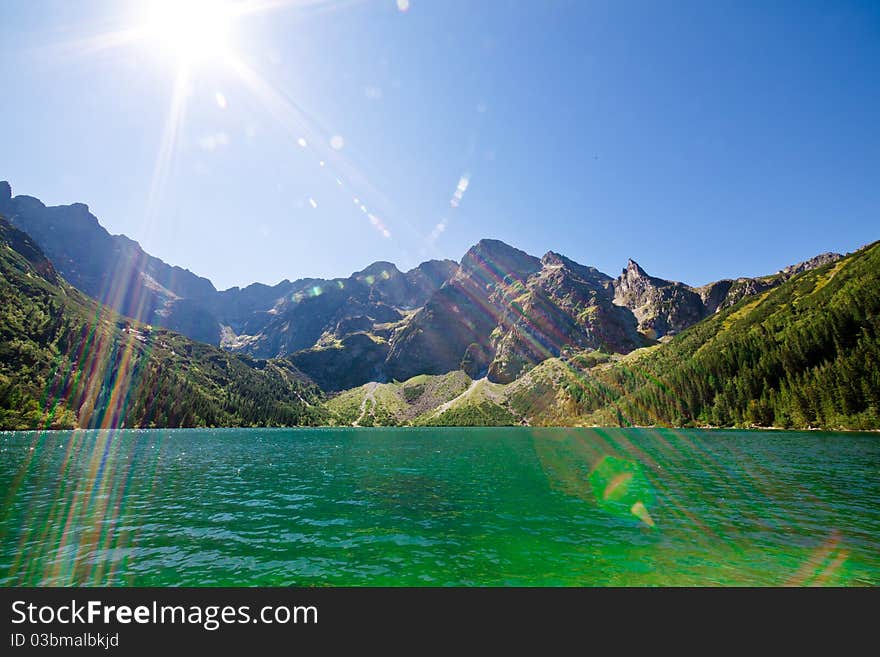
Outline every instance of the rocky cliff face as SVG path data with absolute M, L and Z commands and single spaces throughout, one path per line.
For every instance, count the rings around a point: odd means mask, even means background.
M 403 380 L 420 373 L 439 374 L 462 368 L 473 378 L 483 375 L 491 362 L 493 354 L 491 335 L 503 315 L 510 312 L 511 304 L 528 277 L 541 268 L 540 260 L 497 240 L 482 240 L 465 254 L 455 275 L 430 298 L 427 302 L 393 338 L 387 362 L 387 370 L 390 377 Z
M 595 269 L 578 264 L 557 253 L 550 252 L 541 259 L 542 268 L 527 279 L 523 288 L 509 306 L 509 312 L 502 314 L 494 332 L 492 345 L 494 356 L 488 371 L 489 380 L 503 383 L 510 382 L 541 361 L 579 350 L 599 350 L 624 354 L 647 343 L 637 332 L 635 320 L 631 312 L 612 303 L 611 278 Z
M 614 283 L 614 304 L 630 309 L 636 318 L 639 331 L 651 339 L 658 339 L 667 335 L 673 335 L 696 323 L 704 316 L 704 306 L 699 294 L 686 285 L 649 276 L 635 261 L 629 260 L 627 266 Z

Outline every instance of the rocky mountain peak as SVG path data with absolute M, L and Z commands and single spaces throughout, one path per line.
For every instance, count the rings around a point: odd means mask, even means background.
M 586 267 L 557 252 L 549 251 L 541 258 L 542 265 L 546 268 L 557 268 L 562 267 L 573 270 L 586 269 L 595 272 L 599 272 L 592 267 Z
M 377 277 L 381 277 L 386 279 L 401 274 L 395 264 L 385 261 L 377 261 L 372 263 L 362 270 L 352 274 L 351 278 L 363 278 L 368 276 Z
M 0 202 L 7 201 L 11 200 L 11 186 L 8 181 L 0 181 Z
M 571 262 L 566 257 L 558 253 L 549 250 L 541 259 L 542 265 L 546 267 L 561 266 L 565 266 L 567 262 Z
M 543 266 L 542 275 L 553 275 L 558 272 L 567 275 L 571 275 L 585 282 L 590 284 L 597 289 L 604 289 L 613 279 L 595 268 L 582 265 L 557 252 L 549 251 L 542 257 L 541 262 Z
M 14 207 L 17 214 L 24 213 L 32 213 L 39 212 L 47 208 L 38 198 L 25 195 L 16 195 L 10 202 Z
M 404 275 L 410 285 L 417 289 L 424 291 L 424 296 L 418 305 L 422 305 L 431 294 L 454 276 L 459 267 L 457 262 L 450 260 L 429 260 L 408 271 Z
M 489 239 L 482 239 L 477 244 L 470 248 L 461 261 L 461 269 L 467 273 L 476 273 L 482 276 L 502 279 L 507 276 L 512 276 L 523 280 L 541 269 L 541 261 L 537 258 L 511 246 L 499 240 Z
M 629 279 L 642 278 L 649 278 L 648 274 L 645 272 L 637 262 L 630 258 L 627 262 L 626 268 L 622 271 L 622 275 Z
M 614 286 L 617 292 L 618 297 L 629 292 L 632 292 L 638 295 L 642 295 L 646 290 L 664 286 L 669 284 L 669 282 L 654 278 L 648 275 L 634 259 L 628 259 L 626 267 L 622 270 L 621 274 L 614 282 Z

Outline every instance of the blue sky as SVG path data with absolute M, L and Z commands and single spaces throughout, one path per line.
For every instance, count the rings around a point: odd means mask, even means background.
M 10 180 L 14 193 L 34 195 L 51 204 L 86 202 L 108 230 L 135 238 L 152 254 L 211 278 L 219 287 L 300 277 L 346 275 L 376 260 L 391 260 L 405 270 L 430 257 L 458 258 L 481 237 L 498 238 L 537 255 L 552 249 L 615 276 L 631 256 L 651 274 L 698 284 L 725 277 L 768 273 L 825 250 L 849 251 L 880 237 L 880 2 L 651 2 L 412 0 L 404 12 L 395 0 L 334 1 L 296 0 L 236 18 L 228 28 L 228 45 L 240 67 L 205 56 L 179 86 L 177 131 L 167 126 L 181 59 L 151 38 L 101 48 L 96 37 L 141 24 L 145 2 L 8 0 L 0 4 L 0 127 L 0 179 Z

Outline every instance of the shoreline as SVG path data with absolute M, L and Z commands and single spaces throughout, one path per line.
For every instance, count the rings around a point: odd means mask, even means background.
M 292 425 L 290 426 L 253 426 L 247 427 L 233 426 L 211 427 L 122 427 L 100 428 L 34 429 L 0 429 L 0 435 L 16 433 L 60 433 L 114 431 L 187 431 L 194 430 L 217 431 L 252 430 L 269 430 L 278 431 L 301 430 L 385 430 L 404 429 L 408 430 L 463 429 L 560 429 L 609 430 L 613 429 L 626 430 L 639 430 L 753 432 L 790 432 L 794 433 L 813 432 L 838 433 L 880 433 L 880 428 L 864 429 L 839 429 L 815 427 L 803 428 L 761 427 L 724 427 L 710 426 L 688 427 L 670 427 L 651 425 L 643 426 L 637 425 L 625 427 L 609 425 L 451 425 L 436 426 L 416 425 L 363 426 L 341 425 Z

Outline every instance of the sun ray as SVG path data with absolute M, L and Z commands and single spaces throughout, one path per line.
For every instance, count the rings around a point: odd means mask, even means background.
M 325 164 L 319 167 L 335 179 L 343 189 L 352 193 L 359 199 L 368 198 L 371 207 L 378 210 L 372 213 L 364 212 L 366 217 L 370 215 L 388 217 L 397 215 L 395 204 L 380 190 L 336 147 L 340 142 L 334 140 L 335 132 L 278 86 L 271 83 L 252 66 L 233 53 L 229 53 L 225 60 L 226 65 L 247 89 L 251 95 L 288 135 L 293 143 L 312 152 L 316 160 Z M 370 221 L 374 227 L 381 225 L 379 232 L 384 235 L 388 228 L 385 222 Z M 407 222 L 395 219 L 395 224 L 407 226 L 411 230 L 415 230 Z M 357 203 L 358 207 L 365 204 Z

